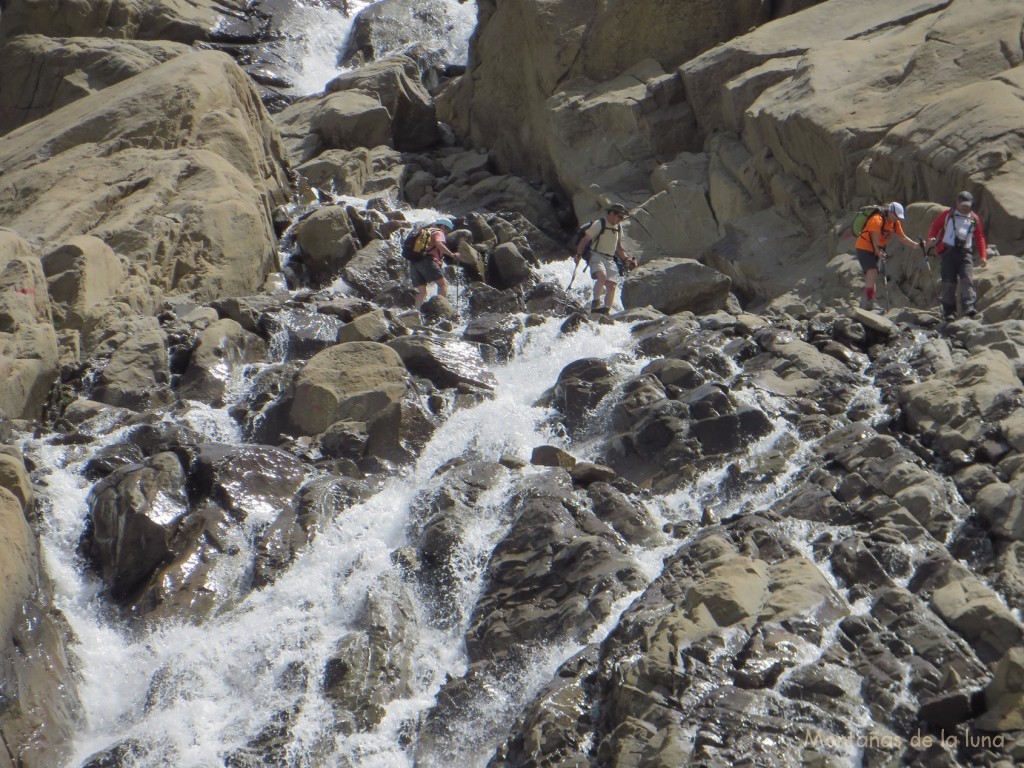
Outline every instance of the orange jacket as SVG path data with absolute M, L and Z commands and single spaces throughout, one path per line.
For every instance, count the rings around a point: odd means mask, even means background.
M 877 240 L 879 248 L 885 248 L 892 234 L 897 233 L 903 236 L 904 232 L 901 223 L 898 219 L 891 225 L 885 220 L 885 216 L 880 213 L 875 213 L 869 217 L 855 244 L 856 249 L 871 252 L 876 252 L 869 235 L 873 232 L 877 234 Z

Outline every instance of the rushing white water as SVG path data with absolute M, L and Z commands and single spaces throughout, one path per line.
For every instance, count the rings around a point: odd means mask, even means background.
M 73 551 L 85 524 L 89 483 L 81 475 L 89 454 L 101 446 L 123 438 L 115 431 L 87 448 L 27 440 L 23 446 L 38 466 L 49 467 L 41 494 L 48 511 L 42 544 L 48 569 L 54 579 L 58 605 L 74 629 L 85 713 L 71 765 L 78 765 L 91 754 L 126 739 L 139 744 L 136 766 L 219 766 L 225 755 L 254 739 L 274 712 L 297 710 L 290 727 L 295 739 L 289 748 L 293 765 L 407 765 L 411 759 L 401 745 L 400 731 L 430 706 L 445 676 L 464 672 L 462 626 L 440 632 L 421 619 L 415 643 L 414 696 L 393 702 L 382 725 L 367 734 L 335 738 L 330 707 L 316 679 L 298 690 L 284 683 L 294 662 L 302 661 L 315 677 L 346 634 L 357 629 L 356 618 L 369 592 L 397 596 L 403 585 L 390 554 L 406 542 L 412 502 L 445 480 L 433 477 L 439 465 L 468 451 L 492 461 L 507 453 L 527 458 L 536 444 L 564 444 L 548 427 L 550 411 L 533 405 L 568 363 L 585 356 L 603 357 L 630 346 L 628 325 L 588 325 L 573 335 L 561 335 L 557 318 L 525 331 L 517 358 L 497 370 L 497 397 L 475 407 L 456 411 L 437 431 L 413 469 L 391 480 L 371 500 L 345 510 L 276 582 L 201 626 L 170 624 L 129 634 L 104 608 L 95 580 L 84 574 Z M 465 551 L 464 613 L 468 616 L 481 586 L 482 564 L 504 530 L 498 513 L 511 491 L 511 480 L 486 495 L 476 508 Z M 209 440 L 237 441 L 237 432 L 225 412 L 196 405 L 185 410 L 186 420 Z M 540 684 L 573 648 L 559 649 L 539 661 L 531 682 L 521 680 L 515 685 L 517 702 Z M 570 264 L 550 268 L 548 273 L 567 283 Z M 643 557 L 653 577 L 661 557 Z
M 292 92 L 297 96 L 322 92 L 326 83 L 346 70 L 338 62 L 347 44 L 356 14 L 377 3 L 361 0 L 351 0 L 341 3 L 296 0 L 280 23 L 285 39 L 283 45 L 284 60 L 294 69 L 283 72 L 293 84 Z M 429 50 L 437 52 L 441 60 L 450 63 L 465 63 L 468 56 L 468 41 L 475 27 L 477 10 L 475 0 L 460 3 L 456 0 L 433 0 L 428 3 L 389 3 L 390 11 L 401 18 L 403 9 L 408 21 L 396 24 L 393 30 L 385 29 L 373 39 L 379 57 L 402 50 L 410 44 L 409 35 L 417 35 L 413 40 Z M 422 17 L 427 13 L 433 23 L 423 23 Z M 347 14 L 343 9 L 344 4 L 349 8 Z

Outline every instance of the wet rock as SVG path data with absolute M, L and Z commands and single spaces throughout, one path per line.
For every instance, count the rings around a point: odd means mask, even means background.
M 227 319 L 217 321 L 201 332 L 195 347 L 191 354 L 188 366 L 179 383 L 178 393 L 181 398 L 193 399 L 213 405 L 221 402 L 233 374 L 238 367 L 248 363 L 262 361 L 266 351 L 266 346 L 261 338 L 245 331 L 236 321 Z
M 580 303 L 569 297 L 562 287 L 552 282 L 541 282 L 525 293 L 526 310 L 531 313 L 552 316 L 561 316 L 576 311 L 582 311 L 583 307 Z
M 513 355 L 516 338 L 523 328 L 522 320 L 514 315 L 498 314 L 485 314 L 475 317 L 467 324 L 462 337 L 467 341 L 490 346 L 496 350 L 500 361 L 508 361 Z
M 576 463 L 576 459 L 572 455 L 565 451 L 554 446 L 547 445 L 543 446 L 538 446 L 533 449 L 531 456 L 531 464 L 538 466 L 558 467 L 566 469 L 571 469 Z
M 141 463 L 144 459 L 143 451 L 137 446 L 132 444 L 116 444 L 99 449 L 88 461 L 85 467 L 85 476 L 93 481 L 107 476 L 117 469 L 130 464 Z
M 533 274 L 529 264 L 513 243 L 504 243 L 499 245 L 491 252 L 489 260 L 489 270 L 494 286 L 500 289 L 514 288 L 530 280 Z
M 176 552 L 174 538 L 179 525 L 188 513 L 188 502 L 185 489 L 185 473 L 178 458 L 172 453 L 160 453 L 140 464 L 131 464 L 116 470 L 95 485 L 89 496 L 89 523 L 80 543 L 80 551 L 95 567 L 115 598 L 123 600 L 142 585 L 157 568 L 172 559 Z
M 496 378 L 484 361 L 478 346 L 451 336 L 417 334 L 393 340 L 387 344 L 397 352 L 408 370 L 415 375 L 425 378 L 438 388 L 450 388 L 462 386 L 481 392 L 491 393 L 497 386 Z
M 499 316 L 503 313 L 516 313 L 525 311 L 526 306 L 522 292 L 514 289 L 506 290 L 501 290 L 482 283 L 470 283 L 468 288 L 470 313 L 476 317 L 482 317 Z
M 280 311 L 284 302 L 281 297 L 262 295 L 257 296 L 234 297 L 212 301 L 210 305 L 218 312 L 221 317 L 235 321 L 247 331 L 254 333 L 260 333 L 262 315 L 266 313 L 275 313 Z
M 608 479 L 591 482 L 587 488 L 587 494 L 592 503 L 594 515 L 600 520 L 608 524 L 629 543 L 635 545 L 649 546 L 661 541 L 660 529 L 653 517 L 644 506 L 637 501 L 632 500 L 620 491 L 608 484 Z M 569 471 L 577 470 L 584 465 L 578 464 Z
M 661 357 L 670 356 L 672 352 L 688 339 L 690 335 L 699 328 L 699 322 L 691 315 L 683 315 L 661 318 L 653 321 L 643 322 L 634 326 L 632 333 L 641 352 L 650 357 Z
M 632 272 L 622 289 L 622 301 L 627 308 L 634 307 L 650 306 L 669 315 L 684 311 L 690 311 L 698 314 L 723 309 L 732 283 L 728 277 L 694 260 L 673 258 L 669 259 L 656 259 L 646 263 Z
M 345 283 L 352 287 L 363 297 L 380 302 L 380 297 L 394 281 L 408 282 L 406 271 L 398 255 L 399 249 L 392 241 L 376 239 L 359 249 L 343 268 L 342 273 Z
M 495 548 L 487 569 L 485 591 L 474 609 L 467 637 L 467 650 L 471 661 L 484 660 L 494 664 L 523 644 L 585 637 L 609 611 L 616 598 L 643 584 L 643 578 L 633 562 L 618 550 L 611 535 L 591 534 L 584 532 L 594 514 L 572 503 L 564 471 L 556 470 L 530 481 L 526 489 L 510 501 L 515 517 L 511 530 Z
M 611 392 L 615 385 L 615 379 L 609 363 L 605 360 L 597 358 L 585 358 L 571 363 L 562 370 L 555 385 L 546 398 L 563 416 L 566 427 L 572 435 L 580 435 L 590 423 L 593 411 L 605 396 Z
M 347 458 L 355 460 L 363 456 L 369 439 L 365 422 L 339 421 L 329 426 L 320 436 L 320 448 L 323 454 L 330 458 Z
M 336 731 L 343 734 L 365 731 L 380 723 L 386 714 L 386 707 L 392 700 L 409 696 L 413 690 L 413 668 L 415 645 L 416 613 L 411 592 L 396 579 L 386 578 L 371 589 L 361 613 L 356 619 L 357 629 L 342 640 L 324 666 L 323 679 L 324 694 L 333 705 Z
M 489 462 L 470 461 L 449 471 L 441 485 L 428 501 L 415 528 L 418 538 L 417 547 L 422 565 L 422 578 L 432 597 L 428 604 L 433 620 L 442 626 L 449 627 L 463 621 L 467 601 L 466 592 L 472 585 L 466 581 L 467 572 L 466 553 L 470 546 L 468 538 L 475 519 L 481 514 L 480 504 L 485 494 L 509 479 L 509 470 L 502 465 Z
M 336 343 L 357 342 L 369 342 L 386 343 L 395 337 L 390 321 L 381 309 L 375 309 L 354 319 L 337 330 Z
M 342 320 L 335 315 L 311 310 L 286 309 L 276 312 L 265 312 L 260 317 L 258 325 L 261 334 L 279 354 L 292 359 L 306 359 L 336 343 L 338 331 L 342 326 Z
M 587 488 L 594 483 L 608 483 L 615 479 L 617 475 L 614 469 L 605 465 L 588 462 L 578 462 L 569 469 L 574 484 Z
M 224 444 L 208 443 L 201 445 L 190 472 L 190 481 L 193 487 L 193 493 L 214 500 L 239 522 L 253 516 L 256 521 L 271 522 L 279 511 L 294 506 L 296 493 L 306 477 L 308 471 L 305 465 L 293 455 L 280 449 L 268 446 L 250 445 L 233 446 Z

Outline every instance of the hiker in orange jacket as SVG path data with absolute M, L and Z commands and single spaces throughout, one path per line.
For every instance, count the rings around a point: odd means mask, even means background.
M 933 222 L 929 230 L 927 246 L 936 245 L 936 251 L 940 258 L 941 294 L 940 298 L 944 320 L 951 321 L 956 319 L 957 301 L 957 284 L 959 280 L 961 307 L 964 315 L 970 317 L 976 316 L 975 304 L 977 296 L 973 282 L 973 254 L 978 253 L 982 268 L 987 264 L 986 242 L 980 218 L 973 210 L 973 195 L 967 191 L 958 193 L 955 207 L 944 210 Z
M 883 207 L 881 211 L 873 214 L 868 218 L 855 244 L 857 258 L 864 272 L 865 282 L 863 308 L 873 310 L 876 293 L 876 283 L 880 265 L 884 270 L 884 261 L 887 257 L 886 246 L 893 233 L 905 244 L 911 247 L 917 247 L 917 243 L 905 234 L 901 222 L 906 217 L 903 205 L 897 202 L 891 202 Z

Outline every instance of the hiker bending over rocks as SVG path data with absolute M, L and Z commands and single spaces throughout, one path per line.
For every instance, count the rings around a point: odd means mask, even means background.
M 593 296 L 591 306 L 591 313 L 608 314 L 614 302 L 617 284 L 617 278 L 636 265 L 637 261 L 627 255 L 621 244 L 622 223 L 628 216 L 626 208 L 620 204 L 612 204 L 607 209 L 605 215 L 591 223 L 576 247 L 574 257 L 577 267 L 581 259 L 586 259 L 594 282 Z
M 958 192 L 955 206 L 943 211 L 933 222 L 929 230 L 927 246 L 936 245 L 936 252 L 940 258 L 941 294 L 940 298 L 944 320 L 949 321 L 956 320 L 957 304 L 957 284 L 959 280 L 961 307 L 964 315 L 974 317 L 976 313 L 975 305 L 976 293 L 973 282 L 973 254 L 978 253 L 982 268 L 987 264 L 986 243 L 980 219 L 973 209 L 973 195 L 967 191 Z
M 447 297 L 449 286 L 444 276 L 444 259 L 456 260 L 455 254 L 447 247 L 447 237 L 454 229 L 454 224 L 450 219 L 442 218 L 434 222 L 426 228 L 429 240 L 422 255 L 410 261 L 410 272 L 412 284 L 417 290 L 414 304 L 417 309 L 425 302 L 429 285 L 437 285 L 437 295 Z
M 904 234 L 901 222 L 906 217 L 903 205 L 897 202 L 891 202 L 869 216 L 855 243 L 857 257 L 864 274 L 864 298 L 861 305 L 865 309 L 873 309 L 876 292 L 876 284 L 880 267 L 884 272 L 884 262 L 887 257 L 886 247 L 890 238 L 894 233 L 905 244 L 913 248 L 919 244 Z

